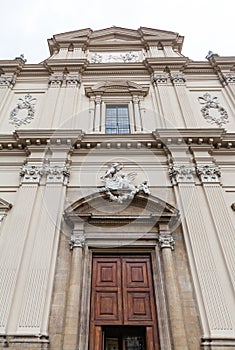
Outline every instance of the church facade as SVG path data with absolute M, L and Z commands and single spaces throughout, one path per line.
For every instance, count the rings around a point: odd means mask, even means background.
M 83 29 L 55 35 L 48 41 L 50 57 L 38 64 L 28 64 L 22 55 L 13 60 L 0 60 L 0 315 L 0 348 L 58 350 L 195 350 L 199 349 L 228 350 L 235 348 L 235 263 L 234 252 L 235 230 L 235 57 L 223 57 L 210 52 L 204 61 L 194 61 L 182 54 L 183 38 L 178 33 L 142 27 L 137 30 L 115 27 L 99 30 Z

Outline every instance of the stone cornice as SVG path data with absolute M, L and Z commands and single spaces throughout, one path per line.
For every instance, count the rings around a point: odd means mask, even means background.
M 38 130 L 35 129 L 19 130 L 9 135 L 0 135 L 0 151 L 6 151 L 25 150 L 27 153 L 30 148 L 34 147 L 39 148 L 44 148 L 49 146 L 79 149 L 88 149 L 92 148 L 103 149 L 149 149 L 162 150 L 163 148 L 174 147 L 209 148 L 211 151 L 221 149 L 232 151 L 235 147 L 235 133 L 226 133 L 224 129 L 214 129 L 209 129 L 159 129 L 151 133 L 140 133 L 124 135 L 90 134 L 86 134 L 80 130 L 48 130 L 44 129 Z

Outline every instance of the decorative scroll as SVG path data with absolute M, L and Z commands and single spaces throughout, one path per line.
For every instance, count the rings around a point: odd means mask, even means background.
M 187 81 L 186 80 L 185 76 L 181 73 L 177 73 L 170 75 L 170 78 L 172 82 L 172 83 L 177 85 L 178 84 L 183 84 Z
M 36 102 L 36 98 L 33 98 L 30 94 L 26 94 L 24 98 L 19 98 L 17 104 L 17 105 L 12 111 L 10 114 L 9 123 L 14 125 L 19 128 L 22 124 L 24 125 L 30 123 L 34 118 L 35 111 L 35 107 L 34 106 Z
M 15 78 L 12 76 L 8 76 L 2 75 L 4 76 L 0 76 L 0 88 L 13 87 L 15 84 Z
M 220 127 L 229 122 L 228 117 L 228 115 L 225 109 L 219 105 L 218 98 L 216 97 L 212 97 L 208 92 L 201 97 L 198 98 L 199 103 L 204 105 L 201 109 L 202 114 L 205 119 L 211 124 L 215 124 Z
M 150 194 L 149 188 L 146 180 L 141 184 L 137 187 L 132 183 L 134 180 L 137 174 L 134 172 L 127 174 L 122 173 L 123 164 L 118 162 L 119 163 L 114 163 L 110 165 L 105 173 L 105 175 L 101 177 L 102 181 L 105 182 L 105 187 L 100 190 L 101 192 L 105 192 L 109 197 L 110 200 L 121 204 L 124 201 L 128 200 L 132 200 L 137 193 L 142 192 L 148 195 Z

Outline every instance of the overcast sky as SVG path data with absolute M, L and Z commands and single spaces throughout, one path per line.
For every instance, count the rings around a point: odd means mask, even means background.
M 209 50 L 222 56 L 235 56 L 235 10 L 235 0 L 126 0 L 64 0 L 1 0 L 0 43 L 0 59 L 13 59 L 21 54 L 27 59 L 27 63 L 38 63 L 49 57 L 49 52 L 47 40 L 55 34 L 86 28 L 90 28 L 94 30 L 106 28 L 114 25 L 137 30 L 140 26 L 176 32 L 185 37 L 182 53 L 193 60 L 204 60 Z

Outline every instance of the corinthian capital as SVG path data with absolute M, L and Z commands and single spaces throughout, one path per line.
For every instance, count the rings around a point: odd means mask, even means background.
M 62 183 L 67 184 L 70 174 L 70 168 L 67 166 L 60 166 L 54 165 L 56 166 L 51 165 L 50 166 L 46 166 L 45 171 L 45 172 L 47 176 L 47 183 Z
M 193 165 L 189 164 L 171 164 L 169 167 L 168 174 L 173 184 L 189 182 L 194 182 L 195 168 Z
M 39 183 L 44 171 L 43 166 L 39 165 L 40 166 L 28 165 L 23 165 L 20 171 L 21 181 L 21 183 Z
M 199 178 L 201 182 L 206 183 L 210 182 L 211 183 L 216 182 L 220 182 L 221 172 L 218 166 L 214 165 L 216 164 L 212 164 L 210 165 L 199 165 L 196 167 L 196 171 Z

